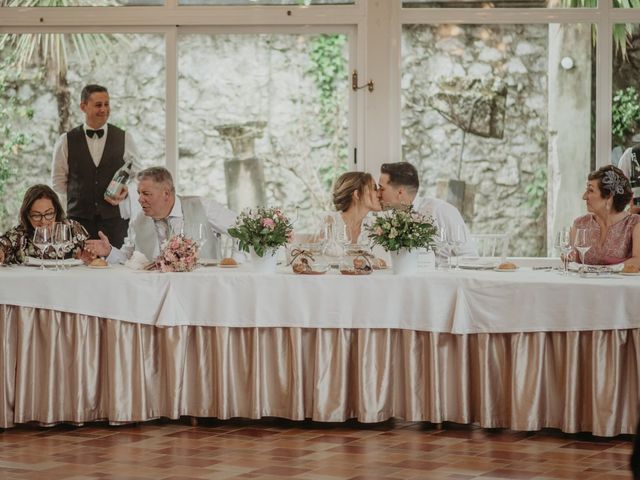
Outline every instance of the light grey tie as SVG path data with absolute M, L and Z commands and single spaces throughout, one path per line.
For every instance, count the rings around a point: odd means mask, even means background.
M 159 244 L 160 245 L 166 240 L 167 240 L 169 233 L 169 225 L 168 220 L 167 218 L 159 220 L 156 220 L 156 224 L 157 228 Z

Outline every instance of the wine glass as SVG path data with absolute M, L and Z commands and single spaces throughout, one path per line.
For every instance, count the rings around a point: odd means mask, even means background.
M 202 223 L 188 223 L 184 225 L 183 232 L 184 236 L 196 242 L 201 250 L 207 240 L 207 230 L 208 226 Z
M 448 248 L 448 234 L 447 229 L 442 227 L 438 227 L 437 236 L 435 241 L 438 257 L 441 259 L 446 259 L 449 263 L 449 267 L 450 265 L 449 255 Z
M 577 228 L 574 241 L 574 246 L 579 253 L 580 257 L 580 261 L 584 267 L 584 257 L 587 252 L 591 247 L 591 240 L 589 234 L 589 230 L 585 228 Z
M 568 257 L 571 252 L 573 248 L 571 244 L 570 229 L 565 227 L 560 229 L 557 233 L 555 239 L 555 246 L 558 250 L 560 252 L 560 256 L 563 263 L 563 271 L 561 272 L 564 276 L 568 274 Z
M 459 259 L 460 249 L 466 242 L 466 231 L 463 225 L 456 225 L 451 228 L 449 234 L 449 241 L 452 247 L 451 252 L 452 255 L 455 255 L 456 261 L 456 265 L 455 269 L 460 271 L 459 263 Z
M 71 234 L 70 227 L 68 224 L 61 222 L 54 223 L 53 236 L 53 248 L 55 249 L 57 262 L 56 263 L 56 271 L 60 268 L 64 270 L 64 266 L 61 263 L 61 257 L 64 258 L 65 252 L 66 249 L 71 242 Z
M 34 231 L 33 242 L 34 246 L 40 251 L 42 263 L 41 264 L 41 269 L 45 271 L 44 261 L 44 257 L 46 250 L 52 243 L 52 234 L 51 225 L 35 227 Z

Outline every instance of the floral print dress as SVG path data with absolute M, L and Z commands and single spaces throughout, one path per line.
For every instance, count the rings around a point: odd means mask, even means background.
M 4 262 L 10 264 L 20 264 L 25 263 L 26 257 L 30 257 L 41 258 L 41 251 L 33 244 L 32 239 L 33 234 L 29 234 L 23 226 L 19 225 L 7 231 L 4 235 L 0 236 L 0 249 L 3 250 L 5 258 Z M 90 237 L 82 225 L 75 221 L 68 219 L 65 223 L 69 224 L 72 231 L 72 239 L 73 245 L 65 249 L 64 253 L 65 258 L 73 257 L 76 253 L 84 247 L 84 242 Z M 54 248 L 50 247 L 45 251 L 44 258 L 56 259 Z

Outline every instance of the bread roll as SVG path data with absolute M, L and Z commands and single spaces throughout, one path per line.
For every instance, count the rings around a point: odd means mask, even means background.
M 640 273 L 640 269 L 639 267 L 634 265 L 627 264 L 623 266 L 622 272 L 625 273 Z
M 224 258 L 220 261 L 220 265 L 233 266 L 237 265 L 237 263 L 233 258 L 227 257 L 225 258 Z
M 511 262 L 503 262 L 505 263 L 501 263 L 497 268 L 501 270 L 515 270 L 518 268 L 517 265 Z
M 108 264 L 105 259 L 101 258 L 97 257 L 99 258 L 96 258 L 90 262 L 89 266 L 94 267 L 106 267 L 109 265 Z

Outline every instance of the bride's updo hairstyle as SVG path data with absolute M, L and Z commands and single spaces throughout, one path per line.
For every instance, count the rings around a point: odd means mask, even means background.
M 366 188 L 375 185 L 373 178 L 369 173 L 361 172 L 348 172 L 341 175 L 337 180 L 334 186 L 333 193 L 333 202 L 337 211 L 343 212 L 347 211 L 352 204 L 354 199 L 354 192 L 358 191 L 361 199 L 363 197 Z
M 617 212 L 622 212 L 629 203 L 633 195 L 629 180 L 619 168 L 612 165 L 606 165 L 589 174 L 588 181 L 597 180 L 602 198 L 612 198 L 612 203 L 613 209 Z

